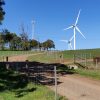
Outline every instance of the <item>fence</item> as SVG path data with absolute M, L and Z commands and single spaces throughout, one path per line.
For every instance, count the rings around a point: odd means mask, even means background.
M 87 54 L 89 53 L 85 54 L 74 54 L 74 63 L 76 63 L 80 65 L 81 67 L 91 69 L 100 69 L 100 60 L 96 59 L 98 57 L 95 57 L 91 56 L 91 53 Z M 95 59 L 95 60 L 94 61 L 94 59 Z

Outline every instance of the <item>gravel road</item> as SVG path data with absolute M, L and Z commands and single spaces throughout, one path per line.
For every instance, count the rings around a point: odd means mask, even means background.
M 63 83 L 59 84 L 57 89 L 58 93 L 68 98 L 68 100 L 100 100 L 100 81 L 95 80 L 87 78 L 77 75 L 67 75 L 59 77 L 59 81 Z M 54 87 L 50 86 L 51 89 L 54 90 Z

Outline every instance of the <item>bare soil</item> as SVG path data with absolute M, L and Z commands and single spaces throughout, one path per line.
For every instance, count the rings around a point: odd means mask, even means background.
M 26 54 L 22 55 L 10 56 L 8 59 L 9 62 L 21 61 L 25 61 L 28 60 L 28 57 L 33 55 L 37 55 L 42 54 L 44 53 L 38 53 L 34 54 Z
M 100 81 L 95 80 L 91 79 L 81 76 L 73 74 L 74 75 L 69 75 L 61 76 L 59 77 L 59 81 L 62 82 L 62 83 L 58 85 L 57 90 L 57 92 L 61 95 L 65 96 L 65 97 L 69 99 L 67 100 L 100 100 Z M 51 86 L 48 88 L 52 88 L 50 89 L 55 90 L 55 87 Z

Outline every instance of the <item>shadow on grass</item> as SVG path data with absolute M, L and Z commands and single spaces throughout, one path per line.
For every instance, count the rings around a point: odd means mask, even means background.
M 31 88 L 27 88 L 27 86 L 29 82 L 28 81 L 28 76 L 27 78 L 26 74 L 21 74 L 17 73 L 14 71 L 10 70 L 6 70 L 5 67 L 1 67 L 0 65 L 0 92 L 11 91 L 13 91 L 15 93 L 16 97 L 21 97 L 25 95 L 30 92 L 32 92 L 36 90 L 36 88 L 32 87 Z
M 20 98 L 18 97 L 22 97 L 30 92 L 32 92 L 36 90 L 36 88 L 33 88 L 29 89 L 23 89 L 16 91 L 16 95 L 15 93 L 16 97 Z

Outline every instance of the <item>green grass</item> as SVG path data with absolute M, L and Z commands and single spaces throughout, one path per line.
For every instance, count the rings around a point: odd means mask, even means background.
M 53 62 L 58 62 L 56 61 L 60 62 L 60 56 L 63 55 L 63 59 L 67 61 L 67 59 L 73 60 L 74 54 L 81 54 L 79 55 L 83 54 L 87 54 L 87 58 L 91 59 L 89 58 L 91 57 L 92 58 L 96 56 L 100 56 L 100 49 L 85 49 L 81 50 L 71 50 L 61 51 L 51 52 L 50 54 L 50 52 L 42 54 L 43 55 L 33 56 L 29 57 L 29 60 L 34 61 L 44 62 L 48 62 L 52 63 Z
M 50 90 L 46 87 L 41 85 L 35 85 L 32 83 L 30 83 L 27 85 L 28 86 L 22 89 L 19 89 L 10 91 L 8 90 L 0 93 L 0 100 L 54 100 L 54 92 Z
M 55 61 L 59 59 L 56 59 L 56 55 L 53 53 L 49 54 L 51 53 L 45 53 L 43 54 L 30 56 L 29 59 L 28 57 L 29 61 L 36 61 L 46 63 L 52 63 L 57 62 Z
M 91 57 L 100 56 L 100 48 L 98 49 L 90 49 L 76 50 L 72 50 L 64 51 L 60 52 L 63 53 L 65 59 L 66 58 L 73 58 L 73 55 L 76 54 L 88 54 L 89 57 L 91 53 Z
M 76 73 L 83 76 L 88 77 L 95 79 L 100 80 L 100 70 L 90 70 L 82 69 L 78 69 L 74 71 Z
M 23 54 L 30 54 L 37 53 L 37 51 L 0 51 L 0 56 L 10 56 Z
M 63 55 L 63 58 L 66 59 L 73 59 L 73 55 L 76 54 L 87 54 L 88 55 L 87 59 L 88 58 L 90 57 L 90 53 L 92 58 L 96 56 L 100 56 L 100 49 L 84 49 L 82 50 L 73 50 L 59 51 L 54 52 L 50 53 L 52 52 L 45 53 L 42 55 L 36 56 L 32 56 L 28 58 L 32 61 L 48 62 L 53 62 L 60 61 L 60 55 L 64 54 Z M 22 55 L 25 54 L 30 54 L 37 53 L 37 51 L 0 51 L 0 59 L 1 59 L 6 56 L 7 56 L 21 55 L 22 53 Z

